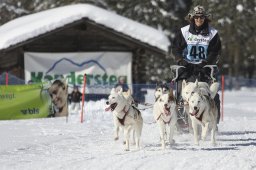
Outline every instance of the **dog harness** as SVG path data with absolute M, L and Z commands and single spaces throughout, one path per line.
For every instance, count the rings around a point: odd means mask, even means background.
M 164 115 L 162 116 L 167 115 L 165 113 L 161 113 L 157 119 L 158 120 L 161 118 L 165 124 L 169 124 L 171 120 L 172 116 L 172 113 L 170 111 L 169 114 L 170 112 L 169 116 L 170 114 L 170 119 L 167 121 L 160 116 Z
M 125 119 L 129 112 L 130 108 L 130 107 L 134 107 L 132 108 L 138 113 L 133 115 L 135 116 L 132 118 L 136 119 L 137 119 L 137 118 L 140 113 L 140 112 L 136 107 L 128 105 L 125 105 L 122 111 L 125 113 L 123 117 L 124 118 L 119 118 L 117 117 L 119 122 L 120 122 L 121 125 L 125 125 L 124 124 Z M 128 106 L 128 107 L 127 111 L 126 108 L 125 110 L 126 106 Z
M 126 117 L 129 111 L 130 107 L 128 105 L 128 110 L 126 111 L 125 109 L 126 105 L 125 105 L 122 111 L 125 113 L 123 117 L 124 118 L 119 118 L 117 117 L 120 124 L 124 126 L 125 117 Z

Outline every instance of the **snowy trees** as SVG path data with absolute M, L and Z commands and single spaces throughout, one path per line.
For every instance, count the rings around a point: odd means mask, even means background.
M 255 30 L 256 23 L 255 16 L 255 1 L 249 0 L 245 0 L 241 1 L 237 0 L 229 0 L 225 1 L 215 0 L 189 0 L 174 0 L 170 1 L 162 0 L 154 0 L 150 1 L 144 0 L 67 0 L 51 0 L 43 1 L 37 0 L 33 1 L 11 0 L 0 0 L 0 24 L 3 24 L 17 17 L 44 10 L 65 5 L 79 3 L 90 3 L 115 12 L 121 15 L 156 28 L 164 32 L 171 40 L 173 37 L 175 30 L 188 23 L 183 19 L 193 5 L 201 4 L 205 6 L 208 11 L 213 14 L 213 18 L 212 25 L 219 30 L 220 36 L 222 40 L 222 57 L 223 63 L 226 63 L 227 69 L 224 70 L 226 75 L 227 74 L 238 76 L 245 69 L 243 64 L 248 58 L 255 57 L 256 51 L 255 47 L 256 43 Z M 140 67 L 145 71 L 147 76 L 143 78 L 143 82 L 162 80 L 167 80 L 169 77 L 169 66 L 173 61 L 170 56 L 166 56 L 166 58 L 158 59 L 151 56 L 146 56 L 141 58 L 139 69 Z

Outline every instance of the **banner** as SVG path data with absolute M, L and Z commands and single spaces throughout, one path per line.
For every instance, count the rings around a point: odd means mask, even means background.
M 36 82 L 51 81 L 55 79 L 67 79 L 68 85 L 76 85 L 82 88 L 83 82 L 83 78 L 84 74 L 87 74 L 87 93 L 101 94 L 108 93 L 111 88 L 116 84 L 120 78 L 124 78 L 127 84 L 132 84 L 131 68 L 132 60 L 132 53 L 126 52 L 103 52 L 69 53 L 35 53 L 27 52 L 24 54 L 25 66 L 25 78 L 26 82 Z M 106 90 L 106 87 L 110 89 Z
M 47 117 L 51 112 L 49 107 L 51 104 L 51 100 L 50 100 L 48 92 L 42 89 L 42 85 L 38 84 L 34 84 L 32 85 L 18 85 L 0 86 L 0 120 L 22 119 L 38 118 L 42 118 Z

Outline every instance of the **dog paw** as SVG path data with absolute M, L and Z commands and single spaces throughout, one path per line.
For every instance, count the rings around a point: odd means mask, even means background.
M 136 147 L 135 151 L 139 151 L 140 149 L 140 147 Z
M 125 148 L 125 151 L 131 151 L 127 148 Z
M 126 141 L 123 141 L 123 145 L 127 144 L 126 143 Z
M 196 146 L 199 146 L 199 143 L 195 143 Z
M 115 141 L 119 139 L 119 137 L 115 137 L 114 139 Z
M 173 140 L 170 140 L 169 144 L 171 145 L 175 144 L 175 140 L 171 139 Z
M 216 142 L 212 142 L 212 146 L 214 147 L 218 145 L 217 144 Z
M 164 144 L 162 144 L 161 147 L 162 150 L 165 150 L 166 149 L 166 145 Z

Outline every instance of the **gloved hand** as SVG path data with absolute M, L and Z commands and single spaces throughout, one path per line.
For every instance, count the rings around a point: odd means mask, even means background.
M 199 62 L 199 65 L 202 69 L 206 64 L 207 66 L 207 61 L 206 60 L 202 60 L 200 64 Z
M 185 67 L 189 64 L 188 63 L 186 60 L 182 59 L 178 61 L 178 65 L 182 66 L 186 66 Z

